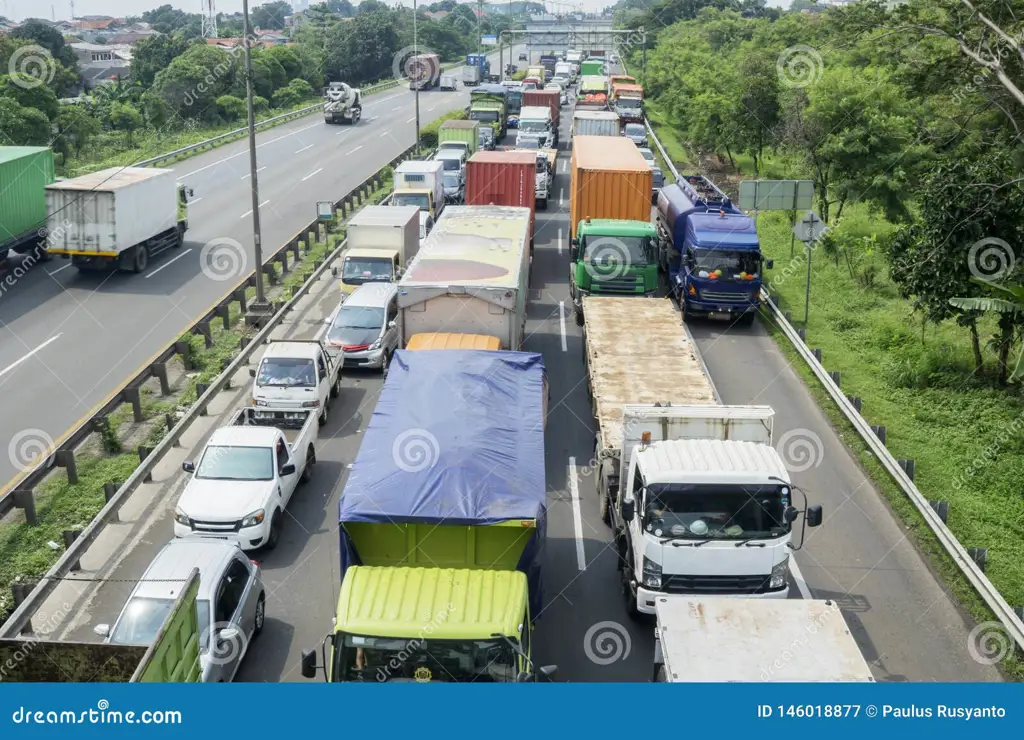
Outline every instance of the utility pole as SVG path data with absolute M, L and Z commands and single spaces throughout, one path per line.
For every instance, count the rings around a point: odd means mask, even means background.
M 417 79 L 413 81 L 415 92 L 414 90 L 415 104 L 415 130 L 416 134 L 415 143 L 416 150 L 418 151 L 420 144 L 420 118 L 419 95 L 421 84 L 421 80 Z M 414 59 L 418 57 L 417 12 L 417 0 L 413 0 L 413 9 L 414 15 L 413 19 L 414 39 Z M 422 63 L 417 67 L 422 71 Z M 423 75 L 421 71 L 418 76 Z
M 243 0 L 245 69 L 248 117 L 248 128 L 252 207 L 255 265 L 256 299 L 249 307 L 246 319 L 247 324 L 251 325 L 255 324 L 262 325 L 263 321 L 271 314 L 269 302 L 265 298 L 263 276 L 263 258 L 261 244 L 261 231 L 259 201 L 258 173 L 255 133 L 255 119 L 253 95 L 253 75 L 251 49 L 252 30 L 249 17 L 248 0 Z

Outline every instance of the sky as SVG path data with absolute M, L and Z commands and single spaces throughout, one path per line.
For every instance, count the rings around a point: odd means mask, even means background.
M 201 12 L 202 5 L 201 0 L 75 0 L 75 15 L 106 15 L 120 17 L 131 15 L 139 15 L 143 12 L 167 3 L 188 12 Z M 69 19 L 71 15 L 69 0 L 0 0 L 0 14 L 14 21 L 23 20 L 27 17 L 44 17 L 48 19 Z M 242 0 L 214 0 L 217 12 L 233 13 L 242 11 Z M 611 0 L 574 0 L 581 2 L 585 10 L 595 12 L 607 6 Z M 768 4 L 775 7 L 788 7 L 790 0 L 768 0 Z M 258 0 L 250 0 L 251 6 L 258 4 Z M 390 4 L 394 0 L 385 0 Z

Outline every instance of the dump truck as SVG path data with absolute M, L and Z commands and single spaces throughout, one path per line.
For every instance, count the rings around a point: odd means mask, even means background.
M 667 277 L 670 290 L 687 316 L 702 316 L 751 323 L 758 312 L 764 271 L 773 267 L 773 261 L 765 258 L 761 251 L 755 221 L 734 207 L 728 197 L 709 179 L 700 175 L 684 175 L 675 183 L 662 188 L 658 196 L 656 222 L 660 240 L 659 263 Z
M 192 190 L 176 182 L 174 170 L 136 167 L 114 167 L 71 179 L 55 182 L 46 186 L 48 253 L 71 259 L 71 264 L 81 270 L 114 268 L 137 273 L 145 272 L 152 258 L 167 250 L 181 247 L 188 227 L 187 202 Z
M 481 146 L 491 148 L 507 134 L 507 103 L 508 91 L 501 85 L 482 85 L 470 92 L 470 104 L 468 115 L 470 120 L 479 121 L 481 125 Z M 485 127 L 491 130 L 486 142 L 483 141 Z
M 523 93 L 522 100 L 522 107 L 533 106 L 547 107 L 550 112 L 555 138 L 555 146 L 557 146 L 560 121 L 561 108 L 560 103 L 560 92 L 557 90 L 531 90 Z
M 199 569 L 193 569 L 177 596 L 154 640 L 149 644 L 132 645 L 109 642 L 91 643 L 47 639 L 47 635 L 10 639 L 0 639 L 0 678 L 3 682 L 60 683 L 100 682 L 107 683 L 137 682 L 172 683 L 200 681 L 201 671 L 199 648 L 201 634 L 196 603 L 200 582 Z
M 554 666 L 536 667 L 531 652 L 533 623 L 544 604 L 541 583 L 547 497 L 544 464 L 545 369 L 540 355 L 497 350 L 397 351 L 340 499 L 341 585 L 333 628 L 322 644 L 320 661 L 315 650 L 302 651 L 301 675 L 314 679 L 319 668 L 329 682 L 522 682 L 552 675 Z
M 579 110 L 606 110 L 608 106 L 608 86 L 606 78 L 602 76 L 586 75 L 580 78 L 575 106 Z
M 343 82 L 333 82 L 325 89 L 324 96 L 325 100 L 323 112 L 326 124 L 344 123 L 355 124 L 360 120 L 362 111 L 362 103 L 361 90 L 352 88 Z
M 605 78 L 605 62 L 601 59 L 596 59 L 592 58 L 581 62 L 580 75 L 584 77 L 592 76 Z
M 693 342 L 670 299 L 641 300 L 605 297 L 586 297 L 584 335 L 588 393 L 596 422 L 596 490 L 601 518 L 612 528 L 627 611 L 631 614 L 654 614 L 657 597 L 680 595 L 787 598 L 793 524 L 803 513 L 805 526 L 817 527 L 822 521 L 821 506 L 798 508 L 786 465 L 772 445 L 774 411 L 768 406 L 722 406 Z
M 498 206 L 450 206 L 437 223 L 399 283 L 399 309 L 404 333 L 403 345 L 415 334 L 429 332 L 483 334 L 497 337 L 505 350 L 519 350 L 524 340 L 530 264 L 530 209 Z
M 3 194 L 0 205 L 0 262 L 6 259 L 10 251 L 21 253 L 35 252 L 38 258 L 44 259 L 48 256 L 40 244 L 45 240 L 47 224 L 46 187 L 55 181 L 54 166 L 52 151 L 45 147 L 0 146 L 0 190 Z
M 332 274 L 339 279 L 343 295 L 350 295 L 358 286 L 368 282 L 394 282 L 419 250 L 419 208 L 415 206 L 387 206 L 369 205 L 360 210 L 346 225 L 347 248 L 340 268 L 332 268 Z
M 420 54 L 409 59 L 407 65 L 410 90 L 425 90 L 440 86 L 441 64 L 440 57 L 435 53 L 428 54 Z
M 621 83 L 612 85 L 611 104 L 615 112 L 622 122 L 642 122 L 644 117 L 644 111 L 643 107 L 644 95 L 642 86 Z
M 450 120 L 443 122 L 438 132 L 438 149 L 453 148 L 463 150 L 468 158 L 474 155 L 479 147 L 479 135 L 480 125 L 479 121 L 455 120 Z
M 609 111 L 583 110 L 574 112 L 572 136 L 620 136 L 620 122 L 616 113 Z
M 699 683 L 818 683 L 875 682 L 874 677 L 836 602 L 831 600 L 765 600 L 659 596 L 656 600 L 654 682 Z

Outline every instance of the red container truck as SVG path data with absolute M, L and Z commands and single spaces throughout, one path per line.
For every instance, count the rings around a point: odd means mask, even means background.
M 527 90 L 522 93 L 522 107 L 533 106 L 548 107 L 551 111 L 552 121 L 557 132 L 560 121 L 560 93 L 556 90 Z
M 479 151 L 467 161 L 466 175 L 465 205 L 479 205 L 512 206 L 529 208 L 531 212 L 530 240 L 532 253 L 536 203 L 535 199 L 536 185 L 536 153 L 532 151 Z
M 425 90 L 439 86 L 441 73 L 441 62 L 439 56 L 435 53 L 413 56 L 407 63 L 407 72 L 411 90 Z

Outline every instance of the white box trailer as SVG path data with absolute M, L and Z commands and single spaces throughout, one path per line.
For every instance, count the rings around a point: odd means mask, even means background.
M 524 337 L 529 274 L 530 208 L 487 206 L 448 206 L 399 283 L 399 308 L 402 314 L 403 346 L 417 333 L 447 333 L 486 335 L 498 338 L 504 350 L 521 350 Z
M 346 225 L 346 240 L 347 248 L 340 267 L 332 269 L 332 275 L 341 278 L 342 293 L 349 294 L 357 287 L 367 282 L 395 282 L 419 250 L 420 218 L 420 209 L 415 206 L 387 206 L 369 205 L 360 210 Z
M 836 602 L 829 600 L 774 600 L 673 598 L 661 597 L 657 599 L 654 668 L 654 682 L 703 683 L 749 682 L 875 682 L 874 678 Z
M 140 272 L 145 270 L 150 258 L 168 248 L 181 246 L 187 225 L 186 189 L 177 184 L 174 170 L 130 167 L 115 167 L 75 178 L 56 182 L 46 187 L 48 242 L 49 253 L 71 258 L 74 265 L 80 268 L 118 268 Z
M 391 206 L 405 206 L 414 205 L 427 212 L 436 221 L 444 207 L 443 162 L 435 160 L 421 161 L 409 160 L 399 164 L 394 173 L 394 184 Z
M 620 136 L 620 121 L 618 115 L 611 111 L 588 111 L 583 110 L 574 112 L 572 136 Z

